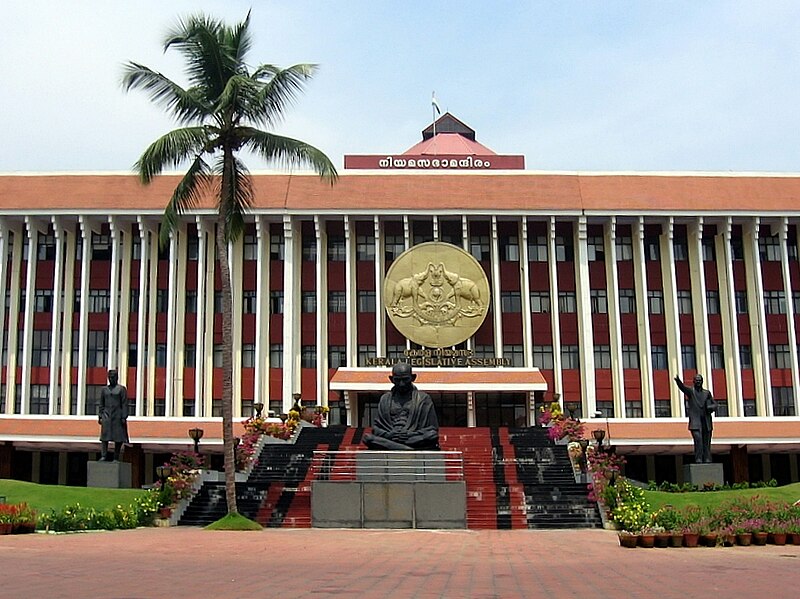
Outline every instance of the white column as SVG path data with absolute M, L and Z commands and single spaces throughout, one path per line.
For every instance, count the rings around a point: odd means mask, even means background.
M 439 224 L 439 220 L 437 215 L 433 215 L 432 220 L 432 237 L 433 241 L 440 241 Z
M 13 232 L 12 261 L 9 290 L 10 299 L 9 304 L 9 313 L 7 355 L 6 403 L 8 413 L 13 413 L 16 401 L 16 374 L 19 325 L 20 276 L 23 247 L 23 231 L 21 227 L 16 226 L 10 231 Z
M 142 349 L 147 351 L 145 356 L 147 367 L 146 391 L 147 415 L 155 415 L 156 375 L 156 352 L 157 338 L 156 333 L 157 307 L 159 236 L 159 228 L 155 226 L 147 233 L 150 240 L 148 247 L 148 258 L 147 293 L 140 304 L 140 309 L 146 308 L 146 329 L 147 341 Z
M 63 327 L 60 380 L 62 400 L 62 415 L 69 415 L 71 411 L 72 393 L 72 357 L 74 306 L 74 289 L 77 242 L 76 231 L 76 225 L 73 220 L 64 230 L 65 238 L 65 251 L 63 314 Z
M 94 230 L 89 220 L 84 216 L 80 216 L 79 221 L 82 238 L 80 311 L 79 324 L 79 342 L 77 372 L 78 376 L 77 387 L 77 414 L 82 415 L 86 413 L 86 385 L 88 342 L 88 322 L 89 288 L 93 234 Z
M 28 240 L 28 255 L 26 273 L 26 295 L 23 330 L 22 363 L 17 366 L 21 366 L 21 414 L 30 414 L 30 397 L 31 365 L 33 330 L 33 316 L 38 247 L 39 225 L 38 221 L 34 221 L 29 217 L 25 218 Z
M 354 224 L 346 214 L 344 220 L 345 250 L 345 283 L 346 289 L 345 293 L 346 303 L 346 341 L 347 363 L 351 365 L 358 365 L 357 340 L 357 310 L 356 295 L 357 291 L 355 265 L 355 253 L 352 246 L 354 242 Z
M 585 216 L 580 216 L 573 228 L 577 313 L 579 344 L 579 355 L 581 375 L 581 387 L 582 405 L 586 408 L 585 414 L 593 415 L 596 410 L 596 379 L 595 372 L 593 327 L 590 294 L 590 281 L 588 259 L 587 221 Z
M 64 284 L 64 244 L 65 232 L 63 226 L 58 218 L 52 217 L 51 221 L 54 233 L 55 245 L 55 261 L 52 306 L 51 337 L 51 349 L 49 361 L 49 398 L 50 404 L 48 414 L 58 414 L 56 400 L 61 394 L 60 381 L 59 377 L 60 373 L 62 334 L 63 321 L 64 323 L 62 296 Z M 62 398 L 62 414 L 63 410 L 63 396 Z
M 118 327 L 120 276 L 120 234 L 117 223 L 117 219 L 110 215 L 108 219 L 110 233 L 111 255 L 111 260 L 109 293 L 110 297 L 108 332 L 108 346 L 107 369 L 117 369 L 119 358 Z
M 707 290 L 702 251 L 702 243 L 704 223 L 701 216 L 688 227 L 690 268 L 690 273 L 693 296 L 700 301 L 693 302 L 693 317 L 695 348 L 697 363 L 697 371 L 704 375 L 706 387 L 713 393 L 713 378 L 711 374 L 708 317 Z
M 196 227 L 198 238 L 198 253 L 196 277 L 197 283 L 197 310 L 195 316 L 195 347 L 194 412 L 196 417 L 203 417 L 209 414 L 206 409 L 204 400 L 206 396 L 205 392 L 204 379 L 206 369 L 210 367 L 208 356 L 211 355 L 213 360 L 213 353 L 209 354 L 205 343 L 206 335 L 206 313 L 208 304 L 207 269 L 207 250 L 206 245 L 207 229 L 201 216 L 196 216 Z
M 609 337 L 612 355 L 612 386 L 614 413 L 619 417 L 625 417 L 625 395 L 624 373 L 622 357 L 622 345 L 621 322 L 619 299 L 619 283 L 618 266 L 616 258 L 616 219 L 613 215 L 604 224 L 604 246 Z M 641 378 L 648 376 L 649 371 L 641 371 Z M 640 347 L 640 352 L 645 350 Z
M 632 224 L 632 241 L 636 305 L 637 321 L 639 333 L 639 351 L 640 370 L 644 373 L 652 373 L 651 342 L 648 303 L 646 269 L 644 247 L 644 217 L 640 217 Z M 643 413 L 645 417 L 650 417 L 646 410 L 653 402 L 652 379 L 648 376 L 642 376 Z
M 285 247 L 283 280 L 284 294 L 283 327 L 283 380 L 282 384 L 283 402 L 283 411 L 288 412 L 293 404 L 292 394 L 301 391 L 300 363 L 301 341 L 301 323 L 300 259 L 300 232 L 298 224 L 289 216 L 284 216 L 283 226 Z M 355 289 L 354 285 L 349 291 L 348 298 Z M 353 255 L 348 255 L 348 263 Z
M 328 405 L 329 387 L 328 370 L 329 366 L 327 349 L 328 345 L 327 258 L 327 238 L 324 221 L 316 214 L 314 220 L 316 240 L 316 322 L 317 392 L 319 405 Z
M 140 257 L 137 322 L 137 352 L 136 375 L 136 414 L 140 416 L 153 414 L 149 411 L 145 411 L 147 394 L 145 387 L 147 379 L 146 374 L 146 330 L 149 290 L 148 267 L 150 252 L 150 228 L 140 216 L 138 222 L 140 242 Z
M 126 385 L 129 363 L 129 330 L 131 314 L 130 308 L 131 290 L 132 245 L 133 240 L 131 222 L 117 223 L 120 238 L 119 242 L 120 254 L 120 273 L 119 294 L 118 341 L 116 347 L 112 346 L 112 351 L 117 351 L 117 364 L 120 384 Z
M 384 307 L 384 293 L 383 282 L 385 266 L 385 256 L 383 238 L 379 216 L 375 215 L 373 219 L 375 247 L 374 273 L 375 287 L 375 300 L 376 310 L 375 323 L 376 329 L 375 333 L 376 339 L 376 356 L 381 357 L 386 357 L 386 319 Z M 434 216 L 434 223 L 438 222 Z
M 551 305 L 551 323 L 553 348 L 554 386 L 553 393 L 558 393 L 563 395 L 563 379 L 561 353 L 560 320 L 560 309 L 556 254 L 555 249 L 556 227 L 556 221 L 555 217 L 550 217 L 548 225 L 548 267 L 550 283 Z
M 739 355 L 740 349 L 739 338 L 738 315 L 736 304 L 731 246 L 731 235 L 732 221 L 731 217 L 727 217 L 716 236 L 715 243 L 722 315 L 722 328 L 729 416 L 743 416 L 742 373 Z
M 494 351 L 497 358 L 503 358 L 503 342 L 502 321 L 501 298 L 500 288 L 501 284 L 500 274 L 498 241 L 497 220 L 496 216 L 492 215 L 491 227 L 490 261 L 491 283 L 491 287 L 493 307 Z
M 679 376 L 683 379 L 680 333 L 680 319 L 677 298 L 677 280 L 674 247 L 674 221 L 671 216 L 667 224 L 666 236 L 661 235 L 661 257 L 662 283 L 664 291 L 664 311 L 667 347 L 667 362 L 670 380 L 675 376 Z M 670 398 L 671 414 L 675 417 L 683 415 L 683 395 L 676 385 L 670 383 Z M 700 252 L 699 238 L 687 235 L 687 249 L 691 265 L 693 261 L 693 256 Z M 645 370 L 643 365 L 642 373 L 648 373 L 653 370 Z
M 763 279 L 758 245 L 760 222 L 759 217 L 752 217 L 743 226 L 743 243 L 747 286 L 748 306 L 751 334 L 751 351 L 754 371 L 757 415 L 762 416 L 773 416 L 771 396 L 771 375 L 769 367 L 767 331 L 765 309 Z
M 520 241 L 520 281 L 522 316 L 522 333 L 524 353 L 524 365 L 527 369 L 533 367 L 532 350 L 532 316 L 530 298 L 530 266 L 528 244 L 527 217 L 520 217 L 518 237 Z
M 798 401 L 800 398 L 800 374 L 798 371 L 798 362 L 797 339 L 795 323 L 795 313 L 788 258 L 787 246 L 788 228 L 788 218 L 783 217 L 780 222 L 779 232 L 782 275 L 784 286 L 784 292 L 786 299 L 787 311 L 786 315 L 790 354 L 791 358 L 791 372 L 792 378 L 793 396 L 795 404 L 795 414 L 800 414 L 798 410 Z

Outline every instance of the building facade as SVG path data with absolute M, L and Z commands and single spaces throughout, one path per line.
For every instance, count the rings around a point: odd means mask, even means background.
M 399 157 L 345 157 L 347 168 L 333 188 L 312 175 L 255 174 L 256 198 L 245 232 L 230 249 L 234 297 L 234 414 L 239 419 L 251 416 L 258 401 L 276 413 L 288 411 L 297 392 L 305 403 L 329 405 L 331 423 L 368 427 L 392 360 L 421 359 L 420 382 L 434 397 L 442 426 L 534 425 L 538 404 L 558 398 L 583 419 L 607 429 L 615 444 L 646 475 L 669 471 L 692 451 L 681 394 L 671 379 L 701 373 L 718 403 L 714 449 L 737 479 L 781 473 L 781 479 L 798 480 L 800 374 L 797 331 L 800 320 L 800 176 L 756 174 L 596 173 L 541 173 L 522 170 L 520 157 L 498 156 L 478 143 L 461 122 L 446 114 L 437 131 Z M 205 422 L 209 449 L 219 444 L 221 334 L 219 273 L 215 263 L 215 218 L 212 202 L 186 214 L 166 246 L 158 244 L 161 211 L 179 177 L 166 175 L 145 189 L 132 175 L 100 174 L 0 175 L 0 296 L 2 355 L 0 378 L 0 476 L 67 481 L 78 465 L 69 466 L 70 453 L 96 451 L 96 403 L 110 367 L 118 369 L 130 397 L 132 438 L 146 480 L 155 455 L 189 443 L 184 430 Z M 411 343 L 387 317 L 384 277 L 395 260 L 406 250 L 433 240 L 463 248 L 477 260 L 490 283 L 489 313 L 476 333 L 463 344 L 437 351 Z M 473 359 L 454 367 L 440 358 L 459 355 Z

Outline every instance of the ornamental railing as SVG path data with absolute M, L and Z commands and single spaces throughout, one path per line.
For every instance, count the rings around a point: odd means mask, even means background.
M 320 450 L 313 452 L 311 467 L 311 480 L 326 481 L 391 482 L 441 482 L 462 481 L 464 477 L 463 453 L 456 451 L 330 451 Z

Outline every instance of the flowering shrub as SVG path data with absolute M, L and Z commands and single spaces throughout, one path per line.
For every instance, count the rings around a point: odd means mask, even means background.
M 587 456 L 588 468 L 592 475 L 592 483 L 589 484 L 589 499 L 595 501 L 605 499 L 605 492 L 611 481 L 621 477 L 621 472 L 625 464 L 625 458 L 618 454 L 602 451 L 598 451 L 594 445 L 587 448 Z M 606 505 L 609 510 L 613 507 L 606 501 Z
M 547 406 L 542 406 L 540 409 L 541 414 L 539 420 L 540 424 L 545 425 L 549 424 L 552 420 L 564 416 L 559 402 L 552 402 Z
M 585 430 L 584 424 L 578 420 L 562 416 L 554 417 L 550 421 L 552 425 L 547 432 L 550 439 L 556 441 L 567 437 L 570 441 L 576 441 L 583 438 Z
M 237 470 L 244 470 L 256 460 L 255 452 L 258 441 L 261 435 L 266 435 L 276 438 L 286 440 L 290 439 L 299 424 L 299 412 L 291 410 L 286 421 L 281 423 L 268 422 L 266 418 L 257 416 L 251 417 L 243 422 L 244 432 L 236 452 L 236 460 Z
M 192 451 L 176 452 L 165 465 L 170 467 L 171 473 L 164 482 L 157 481 L 153 486 L 160 507 L 168 507 L 189 496 L 191 492 L 191 488 L 198 473 L 205 463 L 204 457 Z
M 615 485 L 608 487 L 613 490 L 616 495 L 614 501 L 615 507 L 610 511 L 615 522 L 624 529 L 630 531 L 640 531 L 652 524 L 652 520 L 649 505 L 645 499 L 643 490 L 635 486 L 626 479 L 622 478 L 617 480 Z
M 329 412 L 329 408 L 326 406 L 314 406 L 314 414 L 311 420 L 311 422 L 314 426 L 321 427 L 324 421 L 325 417 Z
M 23 502 L 16 504 L 0 504 L 0 524 L 9 525 L 13 532 L 27 532 L 32 531 L 36 528 L 37 516 L 36 511 L 31 508 L 28 504 Z
M 42 516 L 40 525 L 47 530 L 61 532 L 65 531 L 98 530 L 129 529 L 152 522 L 152 512 L 146 513 L 136 501 L 133 506 L 125 507 L 118 505 L 111 509 L 101 510 L 82 506 L 78 503 L 67 506 L 59 512 L 52 510 L 51 514 Z M 142 497 L 147 497 L 148 493 Z

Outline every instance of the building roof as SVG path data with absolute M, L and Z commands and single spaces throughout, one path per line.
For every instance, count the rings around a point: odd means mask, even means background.
M 413 210 L 441 213 L 446 211 L 484 213 L 509 212 L 642 214 L 667 215 L 714 213 L 775 214 L 780 216 L 800 213 L 800 175 L 752 174 L 647 174 L 546 173 L 513 171 L 448 173 L 444 172 L 363 172 L 343 174 L 333 186 L 314 175 L 254 174 L 255 199 L 252 210 L 265 212 L 326 213 L 403 213 Z M 134 175 L 114 174 L 0 174 L 0 214 L 49 215 L 55 213 L 80 214 L 161 213 L 180 177 L 176 175 L 162 175 L 149 186 L 142 186 Z M 199 210 L 214 210 L 214 201 L 210 199 L 198 206 Z
M 490 149 L 476 141 L 471 140 L 457 133 L 437 133 L 436 136 L 424 140 L 418 143 L 407 150 L 403 155 L 428 155 L 433 156 L 437 155 L 460 156 L 493 156 L 497 154 Z

